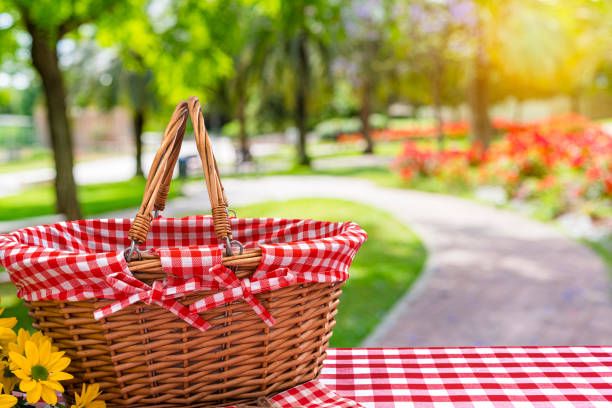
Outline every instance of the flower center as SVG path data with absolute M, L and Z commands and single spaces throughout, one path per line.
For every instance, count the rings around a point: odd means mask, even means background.
M 39 365 L 36 365 L 32 367 L 31 372 L 32 380 L 43 381 L 47 380 L 49 374 L 47 369 L 43 366 Z

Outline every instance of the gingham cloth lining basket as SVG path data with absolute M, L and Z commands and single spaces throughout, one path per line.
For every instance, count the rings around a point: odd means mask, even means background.
M 227 205 L 197 99 L 193 97 L 177 106 L 149 175 L 143 203 L 135 219 L 84 220 L 30 228 L 0 236 L 0 263 L 7 268 L 20 296 L 26 300 L 35 324 L 73 359 L 71 369 L 76 378 L 67 388 L 71 395 L 82 382 L 98 382 L 109 406 L 152 407 L 215 406 L 251 402 L 259 397 L 271 395 L 317 377 L 321 369 L 333 325 L 342 284 L 348 277 L 348 268 L 356 252 L 367 236 L 356 224 L 301 220 L 228 218 Z M 213 217 L 153 218 L 150 213 L 163 208 L 185 128 L 189 107 L 213 210 Z M 230 254 L 234 240 L 244 244 L 244 253 Z M 124 251 L 132 245 L 137 251 Z

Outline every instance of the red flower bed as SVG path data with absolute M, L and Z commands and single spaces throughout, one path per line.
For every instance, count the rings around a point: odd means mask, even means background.
M 416 175 L 438 177 L 448 176 L 449 166 L 455 171 L 454 178 L 462 177 L 462 182 L 475 186 L 484 184 L 503 186 L 510 197 L 525 199 L 558 190 L 565 201 L 580 197 L 584 199 L 612 198 L 612 137 L 586 118 L 576 115 L 562 115 L 520 125 L 512 122 L 497 120 L 494 125 L 500 129 L 506 129 L 506 134 L 492 143 L 486 152 L 478 145 L 463 151 L 451 150 L 437 151 L 432 149 L 418 148 L 413 142 L 407 142 L 402 152 L 395 160 L 394 166 L 407 181 L 411 181 Z

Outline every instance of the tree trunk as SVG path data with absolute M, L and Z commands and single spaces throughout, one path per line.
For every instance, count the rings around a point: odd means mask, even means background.
M 439 151 L 443 151 L 444 147 L 444 132 L 442 112 L 442 81 L 443 73 L 442 58 L 438 53 L 434 53 L 433 57 L 434 61 L 434 67 L 430 79 L 433 103 L 434 115 L 436 122 L 436 135 Z
M 457 105 L 453 107 L 453 119 L 455 122 L 459 122 L 462 121 L 462 115 L 461 106 L 459 105 Z
M 239 123 L 239 130 L 240 152 L 240 162 L 248 162 L 252 161 L 252 158 L 248 141 L 248 136 L 246 128 L 246 95 L 241 95 L 238 106 L 237 114 Z
M 142 153 L 143 147 L 142 136 L 145 118 L 145 114 L 144 109 L 137 109 L 134 113 L 133 118 L 133 122 L 134 140 L 136 149 L 135 154 L 136 172 L 136 176 L 143 176 L 144 174 L 142 164 Z
M 72 220 L 82 218 L 81 212 L 77 197 L 77 191 L 73 171 L 73 149 L 71 132 L 67 114 L 66 101 L 66 93 L 59 65 L 56 47 L 57 41 L 51 39 L 31 24 L 26 24 L 32 39 L 31 52 L 32 62 L 42 81 L 47 109 L 47 115 L 54 158 L 56 174 L 55 181 L 56 205 L 57 212 L 65 215 L 67 219 Z
M 434 115 L 436 122 L 436 134 L 438 145 L 438 150 L 443 152 L 444 146 L 444 126 L 442 113 L 441 98 L 441 83 L 440 78 L 435 75 L 432 82 L 433 88 L 433 101 Z
M 581 94 L 580 89 L 574 89 L 571 94 L 570 97 L 570 106 L 571 112 L 576 114 L 580 114 L 581 111 L 580 106 Z
M 479 142 L 485 150 L 489 145 L 492 139 L 492 128 L 490 122 L 488 111 L 488 69 L 482 29 L 479 27 L 476 34 L 477 40 L 477 48 L 474 61 L 474 72 L 472 86 L 472 100 L 471 102 L 473 142 Z
M 298 59 L 297 79 L 298 83 L 296 95 L 296 101 L 295 120 L 299 135 L 297 147 L 298 159 L 298 164 L 308 166 L 310 166 L 310 159 L 306 150 L 307 126 L 307 102 L 309 82 L 310 69 L 306 47 L 306 33 L 302 30 L 298 40 Z
M 440 106 L 439 100 L 438 102 L 434 103 L 434 114 L 436 122 L 436 128 L 438 147 L 438 151 L 443 151 L 445 142 L 444 127 L 441 104 Z
M 521 122 L 522 120 L 522 109 L 523 101 L 520 99 L 516 99 L 514 109 L 513 120 L 516 122 Z
M 372 154 L 374 151 L 374 143 L 372 137 L 370 124 L 369 119 L 371 111 L 371 100 L 372 88 L 370 79 L 369 74 L 365 73 L 364 76 L 364 81 L 362 91 L 362 97 L 360 115 L 362 131 L 363 136 L 366 143 L 364 154 Z

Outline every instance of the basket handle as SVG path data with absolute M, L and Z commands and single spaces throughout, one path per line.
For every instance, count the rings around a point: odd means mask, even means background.
M 125 256 L 129 260 L 136 249 L 136 244 L 141 244 L 146 240 L 151 224 L 153 211 L 159 211 L 164 209 L 175 165 L 178 159 L 187 121 L 187 117 L 190 112 L 194 129 L 196 145 L 201 159 L 212 211 L 215 232 L 217 237 L 220 241 L 225 242 L 230 253 L 232 236 L 227 207 L 228 203 L 219 175 L 218 169 L 211 145 L 210 138 L 206 129 L 198 98 L 191 96 L 188 103 L 183 101 L 178 104 L 164 133 L 161 145 L 155 156 L 151 169 L 148 176 L 143 199 L 138 212 L 135 217 L 128 234 L 132 242 L 129 253 Z

